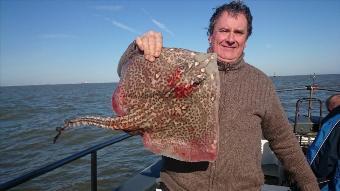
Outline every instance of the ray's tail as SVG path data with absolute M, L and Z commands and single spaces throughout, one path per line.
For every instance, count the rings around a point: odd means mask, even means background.
M 60 135 L 61 133 L 61 132 L 67 129 L 78 126 L 95 126 L 103 128 L 115 129 L 114 125 L 116 120 L 119 118 L 105 117 L 101 117 L 89 116 L 87 117 L 81 117 L 69 120 L 65 120 L 64 125 L 61 127 L 57 127 L 56 130 L 58 133 L 54 138 L 54 142 L 53 140 L 54 144 Z M 116 129 L 119 129 L 117 126 Z

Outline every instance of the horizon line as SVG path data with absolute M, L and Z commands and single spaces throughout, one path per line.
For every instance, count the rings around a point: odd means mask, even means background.
M 119 83 L 119 81 L 103 82 L 89 82 L 83 81 L 85 82 L 62 83 L 58 83 L 34 84 L 23 84 L 5 85 L 1 85 L 0 83 L 0 87 L 14 87 L 31 86 L 45 86 L 62 85 L 73 85 L 90 84 L 102 84 L 115 83 Z M 289 75 L 276 75 L 278 74 L 272 75 L 266 75 L 271 78 L 274 77 L 281 77 L 298 76 L 310 76 L 314 75 L 318 76 L 323 75 L 340 75 L 339 73 L 331 74 L 319 74 L 313 73 L 315 74 L 307 74 Z

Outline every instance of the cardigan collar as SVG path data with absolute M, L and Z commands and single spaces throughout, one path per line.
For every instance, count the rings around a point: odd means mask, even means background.
M 234 62 L 227 62 L 219 60 L 217 60 L 218 69 L 219 71 L 223 71 L 227 72 L 228 71 L 237 70 L 243 67 L 245 64 L 243 57 L 244 57 L 244 53 L 242 53 L 242 55 Z

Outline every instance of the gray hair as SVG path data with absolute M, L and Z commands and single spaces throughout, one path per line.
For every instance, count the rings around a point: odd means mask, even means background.
M 218 19 L 222 14 L 224 12 L 228 12 L 228 13 L 236 16 L 239 14 L 244 14 L 247 20 L 247 30 L 248 34 L 247 39 L 252 33 L 252 16 L 249 7 L 242 2 L 242 1 L 237 0 L 229 3 L 224 4 L 216 8 L 215 7 L 215 12 L 213 14 L 210 19 L 209 27 L 207 33 L 208 37 L 209 36 L 213 34 L 214 27 Z

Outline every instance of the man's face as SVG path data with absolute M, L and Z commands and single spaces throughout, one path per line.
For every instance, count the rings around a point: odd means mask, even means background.
M 209 41 L 211 45 L 212 50 L 217 54 L 219 60 L 227 62 L 233 62 L 237 60 L 242 54 L 246 45 L 247 35 L 248 37 L 247 26 L 247 20 L 244 14 L 231 15 L 227 12 L 224 12 L 217 20 L 214 27 L 213 33 L 209 37 Z
M 337 107 L 340 106 L 340 95 L 334 95 L 336 96 L 332 97 L 329 103 L 328 108 L 327 108 L 329 112 L 330 112 Z

